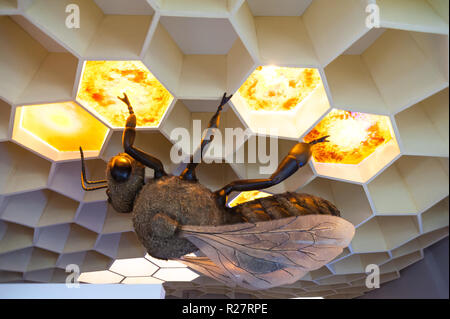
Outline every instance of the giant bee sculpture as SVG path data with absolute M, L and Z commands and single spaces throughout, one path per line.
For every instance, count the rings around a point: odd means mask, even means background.
M 354 226 L 340 217 L 339 210 L 327 200 L 311 195 L 288 192 L 246 202 L 231 208 L 226 205 L 228 196 L 234 191 L 238 192 L 264 189 L 280 183 L 306 164 L 311 156 L 311 151 L 315 144 L 326 142 L 328 135 L 309 143 L 297 143 L 268 179 L 237 180 L 213 192 L 198 182 L 195 172 L 198 163 L 190 162 L 179 177 L 166 173 L 161 161 L 133 145 L 136 133 L 136 117 L 128 97 L 125 93 L 120 99 L 128 106 L 129 114 L 123 134 L 122 141 L 124 151 L 109 159 L 106 171 L 106 179 L 99 181 L 87 181 L 83 153 L 80 147 L 82 169 L 81 182 L 84 190 L 89 191 L 106 188 L 109 203 L 120 213 L 132 213 L 133 225 L 138 238 L 151 256 L 162 259 L 177 259 L 197 271 L 229 285 L 237 285 L 252 289 L 265 289 L 295 282 L 308 272 L 321 267 L 339 255 L 350 242 L 354 234 Z M 224 94 L 217 110 L 209 122 L 208 133 L 218 128 L 222 108 L 232 97 Z M 213 134 L 207 134 L 202 138 L 200 150 L 202 155 L 213 138 Z M 145 167 L 154 169 L 154 177 L 148 181 L 144 180 Z M 189 256 L 194 252 L 198 252 L 196 257 Z

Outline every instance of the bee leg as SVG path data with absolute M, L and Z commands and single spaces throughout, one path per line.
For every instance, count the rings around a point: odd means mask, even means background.
M 130 113 L 127 119 L 125 129 L 122 136 L 122 144 L 125 152 L 136 160 L 140 162 L 144 165 L 154 170 L 154 177 L 157 178 L 167 175 L 164 170 L 162 162 L 158 159 L 137 148 L 133 145 L 135 140 L 136 132 L 136 118 L 135 114 L 126 94 L 124 93 L 124 98 L 117 97 L 126 104 Z
M 166 215 L 161 213 L 159 213 L 152 217 L 151 226 L 151 230 L 153 234 L 159 237 L 166 238 L 173 237 L 179 225 L 177 221 Z
M 233 181 L 221 189 L 215 192 L 216 197 L 219 204 L 225 206 L 229 194 L 234 191 L 247 191 L 264 189 L 278 184 L 296 172 L 300 168 L 307 164 L 311 156 L 311 149 L 313 145 L 324 142 L 329 142 L 325 139 L 329 136 L 326 136 L 308 143 L 297 143 L 279 165 L 276 171 L 268 179 L 254 179 Z
M 203 155 L 206 150 L 207 145 L 213 140 L 214 136 L 212 133 L 212 130 L 218 128 L 220 120 L 220 113 L 222 110 L 224 105 L 231 99 L 232 95 L 228 96 L 228 98 L 225 92 L 217 110 L 213 116 L 210 120 L 207 130 L 207 134 L 202 138 L 201 143 L 200 149 L 201 155 L 200 155 L 202 160 Z M 197 179 L 195 173 L 196 166 L 200 163 L 194 163 L 194 156 L 192 155 L 189 162 L 184 170 L 180 176 L 181 179 L 185 180 L 189 180 L 196 181 Z

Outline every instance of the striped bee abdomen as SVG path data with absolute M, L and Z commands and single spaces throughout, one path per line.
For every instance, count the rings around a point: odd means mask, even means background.
M 278 194 L 268 197 L 261 198 L 240 204 L 232 208 L 232 214 L 240 216 L 244 222 L 255 222 L 271 220 L 294 216 L 316 214 L 340 216 L 339 210 L 330 202 L 322 198 L 309 194 L 285 192 L 287 193 Z

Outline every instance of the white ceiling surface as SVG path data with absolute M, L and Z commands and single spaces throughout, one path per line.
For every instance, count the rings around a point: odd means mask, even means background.
M 53 39 L 38 28 L 21 15 L 15 15 L 10 17 L 19 25 L 29 34 L 39 42 L 47 51 L 52 52 L 68 52 L 64 48 Z
M 138 0 L 94 0 L 98 7 L 100 7 L 105 14 L 118 15 L 153 15 L 154 11 L 151 7 L 146 1 Z
M 228 19 L 199 18 L 179 17 L 171 17 L 163 16 L 159 21 L 170 34 L 181 50 L 185 54 L 201 54 L 222 55 L 227 54 L 237 38 L 237 34 L 234 32 L 233 28 Z
M 301 16 L 309 6 L 313 0 L 248 0 L 251 11 L 254 16 Z
M 360 55 L 375 42 L 386 30 L 387 29 L 381 28 L 374 28 L 369 31 L 368 31 L 366 35 L 351 45 L 343 54 L 352 55 Z
M 186 107 L 192 112 L 208 112 L 218 106 L 220 102 L 220 100 L 215 100 L 217 101 L 211 100 L 191 100 L 183 99 L 183 102 Z M 226 112 L 228 110 L 229 106 L 230 105 L 226 104 L 223 109 L 223 112 Z

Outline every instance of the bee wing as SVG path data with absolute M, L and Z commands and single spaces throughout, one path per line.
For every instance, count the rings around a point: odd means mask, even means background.
M 217 280 L 222 283 L 228 286 L 235 287 L 236 285 L 235 283 L 224 270 L 224 269 L 216 265 L 212 260 L 207 257 L 197 257 L 183 256 L 178 260 L 185 264 L 189 267 L 205 275 Z
M 285 284 L 293 283 L 310 271 L 320 268 L 340 254 L 344 247 L 348 246 L 354 235 L 355 230 L 353 225 L 347 221 L 339 217 L 327 215 L 305 215 L 254 223 L 246 223 L 218 226 L 182 226 L 180 235 L 186 238 L 199 248 L 204 254 L 234 282 L 239 285 L 255 289 L 265 289 Z

